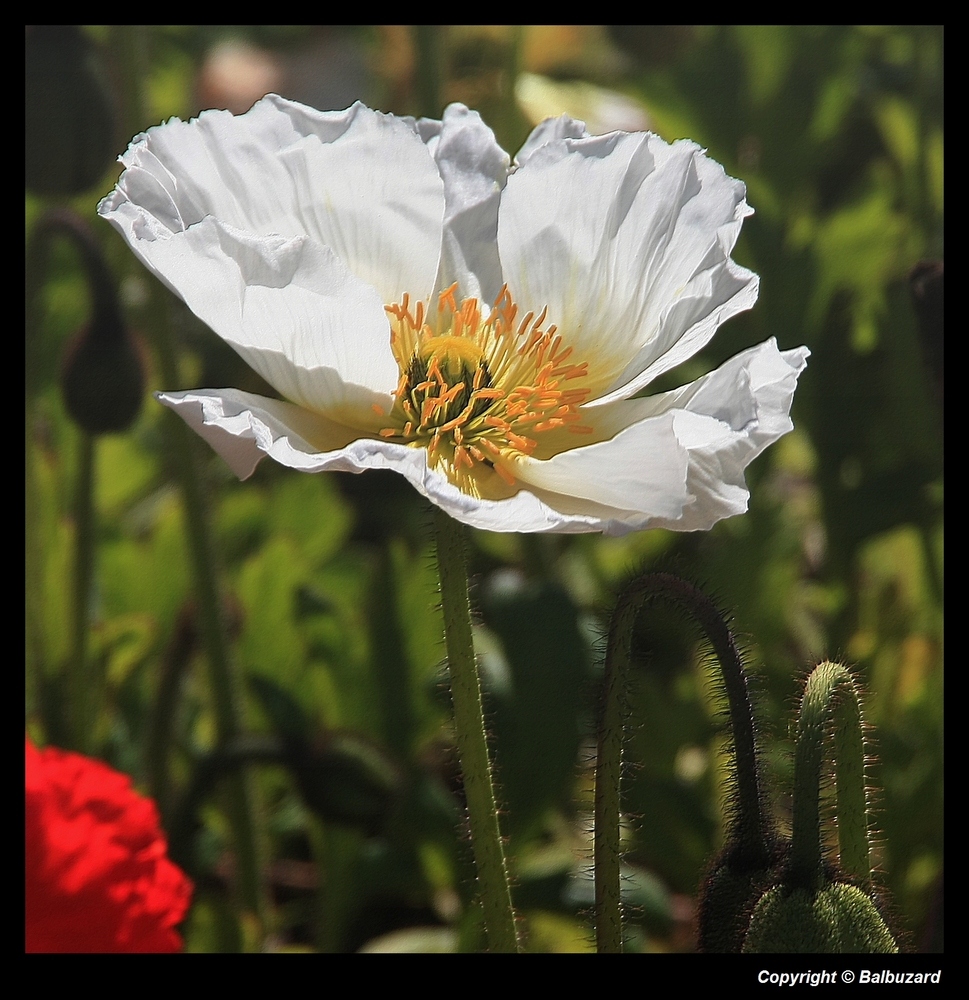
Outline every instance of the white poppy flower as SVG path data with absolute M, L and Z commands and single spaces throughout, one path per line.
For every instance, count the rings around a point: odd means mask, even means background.
M 634 399 L 650 382 L 702 349 L 723 321 L 755 304 L 759 279 L 729 259 L 746 215 L 745 188 L 691 142 L 667 143 L 650 133 L 589 136 L 581 123 L 562 116 L 537 127 L 512 165 L 476 112 L 452 104 L 440 122 L 397 118 L 356 105 L 346 111 L 324 113 L 269 95 L 241 117 L 213 110 L 188 123 L 174 120 L 137 137 L 122 158 L 126 171 L 99 207 L 149 268 L 285 398 L 283 402 L 228 388 L 158 394 L 213 446 L 241 478 L 250 475 L 263 455 L 303 471 L 393 469 L 460 522 L 495 531 L 625 532 L 651 527 L 700 530 L 747 508 L 744 469 L 763 449 L 792 428 L 788 410 L 808 350 L 779 351 L 773 339 L 738 355 L 710 374 L 673 392 Z

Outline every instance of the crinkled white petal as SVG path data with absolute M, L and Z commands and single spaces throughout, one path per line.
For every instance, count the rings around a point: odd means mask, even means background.
M 681 530 L 705 530 L 724 518 L 745 512 L 749 498 L 743 474 L 748 465 L 768 446 L 793 428 L 789 413 L 797 381 L 809 354 L 806 347 L 780 352 L 773 338 L 732 358 L 715 371 L 682 388 L 653 397 L 619 401 L 583 410 L 583 421 L 592 425 L 597 443 L 561 453 L 546 461 L 531 459 L 519 463 L 520 475 L 536 486 L 553 487 L 558 493 L 605 503 L 618 509 L 612 520 L 629 525 L 625 530 L 659 527 Z M 588 461 L 597 448 L 605 453 L 621 441 L 635 441 L 649 429 L 659 429 L 671 436 L 686 458 L 683 478 L 670 478 L 668 499 L 678 498 L 672 508 L 655 503 L 646 492 L 637 489 L 636 478 L 649 475 L 648 447 L 629 448 L 629 465 Z M 555 483 L 544 478 L 543 468 L 557 466 L 575 474 Z M 567 503 L 540 494 L 546 502 L 568 510 Z M 596 477 L 607 480 L 607 485 L 588 481 Z
M 498 145 L 492 131 L 481 119 L 480 115 L 460 104 L 452 104 L 445 110 L 442 122 L 422 118 L 416 124 L 437 165 L 444 183 L 445 209 L 442 252 L 437 291 L 442 290 L 459 281 L 459 298 L 474 297 L 488 306 L 496 300 L 503 283 L 496 239 L 500 196 L 510 169 L 508 154 Z
M 624 533 L 658 526 L 678 530 L 706 530 L 719 520 L 745 511 L 749 497 L 743 471 L 758 454 L 793 427 L 788 415 L 797 379 L 809 355 L 805 347 L 780 353 L 772 339 L 733 358 L 712 373 L 683 388 L 651 398 L 621 401 L 592 409 L 596 435 L 610 435 L 603 440 L 558 454 L 548 461 L 523 459 L 507 467 L 520 476 L 524 487 L 505 499 L 478 499 L 463 492 L 427 464 L 427 452 L 378 439 L 356 437 L 357 431 L 291 404 L 229 389 L 159 394 L 159 399 L 177 412 L 210 443 L 240 477 L 249 476 L 264 455 L 298 470 L 359 472 L 372 468 L 391 469 L 405 476 L 416 489 L 455 518 L 474 527 L 495 531 Z
M 368 411 L 373 403 L 383 404 L 400 377 L 389 345 L 389 324 L 383 306 L 404 293 L 429 295 L 438 269 L 444 201 L 443 182 L 417 131 L 400 121 L 357 105 L 345 112 L 324 114 L 269 96 L 242 117 L 211 111 L 188 123 L 174 121 L 136 138 L 122 160 L 127 167 L 116 188 L 98 208 L 120 231 L 143 262 L 284 396 L 306 407 L 337 412 Z
M 789 415 L 798 378 L 806 366 L 809 350 L 803 347 L 781 352 L 773 339 L 741 353 L 689 386 L 659 398 L 663 402 L 685 409 L 677 412 L 676 434 L 690 452 L 688 487 L 694 499 L 678 521 L 656 525 L 680 530 L 705 530 L 723 518 L 746 512 L 749 498 L 743 471 L 767 447 L 794 428 Z
M 229 388 L 217 390 L 204 389 L 156 394 L 157 400 L 173 410 L 219 454 L 240 479 L 248 478 L 267 454 L 283 465 L 309 472 L 320 471 L 319 453 L 332 453 L 352 443 L 360 434 L 357 430 L 337 423 L 319 414 L 287 402 Z
M 396 444 L 380 439 L 355 437 L 356 431 L 289 403 L 231 389 L 156 394 L 159 401 L 179 414 L 227 463 L 240 478 L 247 478 L 266 455 L 283 465 L 305 472 L 337 471 L 357 473 L 372 469 L 390 469 L 406 477 L 419 492 L 461 522 L 483 530 L 575 533 L 607 530 L 617 534 L 632 529 L 610 519 L 623 513 L 593 504 L 582 505 L 567 498 L 562 511 L 524 489 L 503 500 L 476 499 L 458 489 L 444 476 L 428 467 L 426 450 Z
M 351 274 L 334 252 L 307 237 L 259 236 L 230 227 L 209 216 L 187 230 L 154 240 L 130 238 L 135 251 L 180 296 L 197 316 L 231 345 L 254 369 L 287 398 L 309 408 L 333 413 L 370 412 L 371 404 L 386 405 L 400 375 L 388 346 L 389 328 L 384 306 L 373 289 Z M 115 212 L 114 222 L 137 225 L 137 213 L 126 203 Z
M 318 112 L 270 94 L 241 117 L 218 111 L 205 112 L 191 122 L 172 121 L 138 136 L 121 159 L 126 168 L 115 191 L 102 202 L 99 211 L 122 228 L 113 216 L 124 201 L 132 204 L 159 239 L 164 231 L 182 232 L 209 217 L 256 235 L 308 236 L 333 250 L 357 277 L 374 287 L 383 302 L 398 301 L 403 293 L 429 295 L 438 269 L 444 204 L 442 180 L 411 122 L 372 111 L 359 103 L 344 112 Z M 126 235 L 140 235 L 128 225 Z
M 544 461 L 524 456 L 510 465 L 516 476 L 528 486 L 593 502 L 610 508 L 647 513 L 651 516 L 672 519 L 678 517 L 690 498 L 687 489 L 688 452 L 675 434 L 672 414 L 661 414 L 631 423 L 607 439 L 559 453 Z
M 515 157 L 515 167 L 520 167 L 527 162 L 536 151 L 548 143 L 567 138 L 586 138 L 590 135 L 584 122 L 563 114 L 558 117 L 545 119 L 535 127 Z
M 537 145 L 506 185 L 499 216 L 498 243 L 506 282 L 523 311 L 548 307 L 548 316 L 575 351 L 575 358 L 590 361 L 596 398 L 602 402 L 630 396 L 660 374 L 688 358 L 707 343 L 720 323 L 755 303 L 758 278 L 729 259 L 744 218 L 749 214 L 743 183 L 730 178 L 692 142 L 665 143 L 655 135 L 614 133 L 600 137 L 551 139 Z

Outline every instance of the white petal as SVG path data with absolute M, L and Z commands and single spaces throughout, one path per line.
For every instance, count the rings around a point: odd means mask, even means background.
M 548 143 L 566 138 L 584 138 L 590 135 L 584 122 L 563 114 L 558 117 L 545 119 L 535 127 L 515 157 L 515 167 L 521 167 L 540 148 Z
M 358 431 L 337 424 L 320 415 L 287 402 L 268 398 L 234 389 L 156 393 L 157 400 L 176 412 L 222 457 L 240 479 L 248 478 L 262 458 L 269 455 L 281 464 L 306 471 L 320 471 L 318 457 L 321 451 L 335 451 L 345 446 L 357 437 Z
M 209 216 L 182 232 L 158 231 L 154 219 L 144 223 L 137 207 L 125 201 L 112 212 L 111 220 L 126 234 L 136 254 L 205 322 L 286 398 L 307 407 L 336 414 L 370 410 L 372 403 L 384 404 L 398 381 L 397 367 L 389 347 L 389 324 L 382 304 L 374 289 L 353 276 L 332 251 L 307 237 L 258 236 L 228 226 Z
M 445 111 L 441 123 L 423 119 L 417 123 L 419 132 L 433 155 L 444 183 L 445 209 L 442 256 L 438 281 L 438 291 L 448 287 L 455 281 L 459 281 L 459 297 L 475 297 L 487 305 L 495 301 L 503 284 L 496 240 L 500 196 L 510 168 L 508 154 L 497 144 L 492 130 L 485 125 L 479 114 L 460 104 L 452 104 Z
M 744 474 L 746 467 L 772 443 L 794 428 L 789 414 L 798 378 L 806 366 L 809 351 L 805 347 L 779 352 L 772 337 L 767 342 L 743 352 L 689 387 L 670 394 L 672 403 L 678 392 L 682 394 L 676 403 L 685 406 L 686 413 L 677 412 L 676 433 L 690 452 L 689 490 L 696 497 L 678 522 L 664 526 L 682 530 L 705 530 L 721 519 L 746 512 L 749 499 Z
M 357 277 L 376 288 L 383 303 L 398 301 L 404 292 L 423 297 L 430 293 L 438 267 L 444 203 L 441 177 L 412 123 L 356 105 L 344 112 L 319 112 L 270 94 L 242 116 L 212 110 L 187 123 L 175 120 L 137 136 L 121 160 L 127 168 L 114 192 L 100 205 L 100 213 L 110 218 L 124 201 L 131 202 L 157 234 L 159 225 L 177 233 L 211 216 L 237 229 L 258 235 L 309 236 L 332 249 Z
M 179 414 L 220 455 L 240 478 L 249 477 L 261 459 L 268 455 L 281 464 L 306 472 L 337 471 L 357 473 L 371 469 L 391 469 L 406 477 L 417 490 L 456 519 L 479 529 L 506 532 L 589 532 L 609 529 L 608 518 L 622 513 L 586 504 L 592 510 L 569 510 L 569 498 L 565 498 L 566 511 L 559 511 L 524 489 L 499 501 L 476 499 L 460 491 L 442 475 L 427 467 L 427 451 L 370 438 L 355 438 L 355 431 L 291 404 L 231 389 L 158 394 L 157 398 Z M 617 521 L 615 531 L 630 530 Z
M 674 434 L 674 422 L 671 414 L 660 414 L 630 424 L 608 439 L 562 452 L 546 460 L 524 457 L 511 464 L 514 474 L 529 487 L 590 501 L 611 508 L 645 513 L 654 518 L 672 519 L 679 516 L 690 498 L 687 489 L 688 452 Z
M 635 528 L 664 527 L 676 530 L 704 530 L 726 517 L 745 512 L 749 498 L 743 471 L 765 448 L 793 428 L 789 413 L 798 377 L 804 369 L 809 352 L 804 347 L 780 353 L 773 338 L 730 359 L 717 370 L 680 389 L 653 397 L 619 401 L 583 410 L 583 421 L 594 426 L 595 438 L 618 439 L 638 428 L 646 429 L 664 419 L 671 421 L 672 436 L 687 455 L 685 482 L 670 482 L 670 494 L 683 497 L 680 487 L 685 484 L 685 497 L 673 514 L 652 507 L 633 491 L 608 501 L 617 507 L 650 515 L 633 524 Z M 629 481 L 632 474 L 611 468 L 589 469 L 587 475 L 605 477 L 616 482 Z M 567 455 L 580 455 L 598 444 L 563 453 L 540 467 L 560 460 Z M 590 495 L 590 489 L 578 486 L 578 495 Z
M 596 375 L 595 392 L 602 401 L 628 396 L 702 347 L 725 319 L 754 304 L 758 279 L 728 259 L 748 209 L 742 183 L 729 178 L 691 142 L 668 145 L 655 135 L 614 133 L 593 138 L 552 140 L 539 146 L 509 179 L 502 200 L 497 237 L 506 281 L 523 310 L 548 307 L 548 322 L 557 324 L 566 342 L 575 347 L 575 360 L 589 360 Z

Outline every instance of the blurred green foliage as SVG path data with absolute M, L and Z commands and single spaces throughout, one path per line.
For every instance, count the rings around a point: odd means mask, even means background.
M 370 104 L 395 113 L 439 113 L 453 99 L 478 107 L 505 147 L 515 150 L 533 123 L 517 96 L 522 73 L 539 78 L 547 115 L 573 110 L 556 102 L 583 98 L 590 121 L 609 104 L 633 109 L 667 140 L 690 136 L 746 183 L 757 214 L 746 224 L 736 257 L 761 275 L 761 300 L 657 388 L 682 384 L 767 336 L 813 351 L 793 405 L 796 429 L 750 468 L 751 511 L 704 534 L 647 533 L 623 539 L 475 535 L 473 554 L 482 666 L 517 893 L 532 950 L 588 950 L 592 732 L 604 625 L 617 587 L 636 567 L 664 565 L 702 583 L 731 614 L 747 648 L 777 815 L 785 826 L 791 774 L 789 731 L 800 682 L 819 658 L 842 657 L 861 673 L 878 761 L 870 774 L 877 811 L 879 864 L 909 947 L 940 951 L 942 849 L 942 471 L 941 354 L 921 333 L 907 277 L 919 260 L 943 258 L 943 33 L 941 27 L 446 27 L 427 37 L 399 27 L 245 29 L 183 27 L 84 29 L 99 49 L 126 137 L 170 115 L 187 117 L 212 104 L 244 111 L 267 78 L 283 95 L 327 108 L 351 83 Z M 448 949 L 473 946 L 480 932 L 471 897 L 468 848 L 460 833 L 461 789 L 450 729 L 435 572 L 424 503 L 399 476 L 303 476 L 267 461 L 243 484 L 198 442 L 237 658 L 248 678 L 245 725 L 257 737 L 290 739 L 285 753 L 267 743 L 257 769 L 272 905 L 266 930 L 239 923 L 218 780 L 192 816 L 194 903 L 185 931 L 188 949 Z M 176 814 L 216 747 L 212 697 L 197 632 L 183 512 L 161 430 L 162 409 L 148 402 L 130 433 L 99 440 L 96 456 L 96 553 L 90 649 L 99 685 L 94 747 Z M 725 727 L 702 651 L 677 617 L 657 612 L 636 636 L 642 662 L 631 691 L 626 797 L 631 949 L 691 950 L 691 898 L 721 833 Z M 26 597 L 42 622 L 26 677 L 26 720 L 35 739 L 65 744 L 74 492 L 79 445 L 58 390 L 59 355 L 90 309 L 80 265 L 68 248 L 55 247 L 42 293 L 43 335 L 28 345 L 28 530 L 37 541 Z M 182 385 L 150 388 L 258 384 L 178 302 L 153 311 L 148 277 L 93 210 L 114 174 L 70 203 L 92 222 L 115 269 L 133 327 L 167 323 L 177 338 Z M 308 791 L 321 760 L 378 797 L 379 808 L 358 822 L 346 800 Z M 45 202 L 27 195 L 28 236 Z M 133 88 L 140 88 L 147 120 L 132 120 Z M 162 770 L 151 754 L 164 732 Z

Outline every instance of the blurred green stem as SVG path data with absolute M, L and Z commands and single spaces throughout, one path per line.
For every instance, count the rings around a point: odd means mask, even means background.
M 413 708 L 411 702 L 411 671 L 406 641 L 401 629 L 396 591 L 394 560 L 390 542 L 382 542 L 375 548 L 368 602 L 370 627 L 372 676 L 379 695 L 384 742 L 404 761 L 410 759 L 413 728 Z
M 197 644 L 196 610 L 193 602 L 188 602 L 181 610 L 168 646 L 161 660 L 159 675 L 148 724 L 145 753 L 145 763 L 150 793 L 155 800 L 166 828 L 171 819 L 172 793 L 170 758 L 181 686 Z
M 319 952 L 325 954 L 339 954 L 346 946 L 348 924 L 353 905 L 353 894 L 356 884 L 353 870 L 357 862 L 359 834 L 334 824 L 328 825 L 314 817 L 309 823 L 312 851 L 317 867 L 318 884 L 317 888 L 318 910 L 316 922 L 316 945 Z
M 837 789 L 837 826 L 839 838 L 839 865 L 843 873 L 867 891 L 871 879 L 864 770 L 864 744 L 859 698 L 850 672 L 840 664 L 823 662 L 810 674 L 801 704 L 795 753 L 795 774 L 792 841 L 789 868 L 800 884 L 814 887 L 824 875 L 820 825 L 820 785 L 826 733 L 832 725 Z
M 442 89 L 444 51 L 443 38 L 444 25 L 413 25 L 412 29 L 417 61 L 417 90 L 418 116 L 439 119 L 443 110 Z
M 435 526 L 446 644 L 457 741 L 467 803 L 468 817 L 490 951 L 496 952 L 517 952 L 519 947 L 488 751 L 478 671 L 474 653 L 470 614 L 464 528 L 439 508 L 435 508 Z
M 72 704 L 74 743 L 83 752 L 92 753 L 99 685 L 94 675 L 88 646 L 91 606 L 91 589 L 93 576 L 95 531 L 94 482 L 96 455 L 95 437 L 79 428 L 77 477 L 73 510 L 75 532 L 74 539 L 72 629 L 71 661 L 68 685 Z
M 48 243 L 41 223 L 34 227 L 27 242 L 25 265 L 25 645 L 28 693 L 36 706 L 43 712 L 45 700 L 46 645 L 44 631 L 44 547 L 41 520 L 36 447 L 34 439 L 37 415 L 35 399 L 40 375 L 40 368 L 43 307 L 43 286 L 48 256 Z
M 224 616 L 212 531 L 201 477 L 193 449 L 196 440 L 186 425 L 169 410 L 163 416 L 163 427 L 180 481 L 198 606 L 199 632 L 209 665 L 216 721 L 217 742 L 224 745 L 243 733 L 242 681 L 232 657 Z M 255 788 L 250 773 L 244 771 L 228 778 L 228 813 L 237 855 L 239 884 L 243 906 L 256 916 L 262 930 L 266 929 L 269 907 L 262 871 Z M 123 92 L 130 103 L 124 119 L 138 128 L 144 127 L 146 116 L 143 105 L 144 40 L 139 25 L 114 28 L 111 36 L 123 70 Z M 151 281 L 149 306 L 143 317 L 154 346 L 162 385 L 174 387 L 180 384 L 175 348 L 170 330 L 168 294 L 157 281 Z

